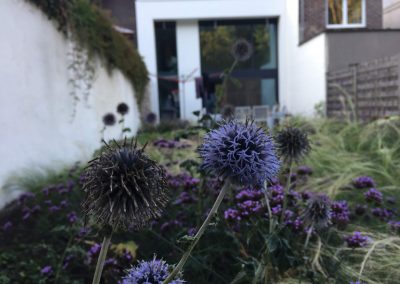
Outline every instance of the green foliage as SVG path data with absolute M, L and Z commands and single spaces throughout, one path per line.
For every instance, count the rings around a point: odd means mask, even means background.
M 111 21 L 105 12 L 88 0 L 27 0 L 37 6 L 48 16 L 48 18 L 57 22 L 58 28 L 66 35 L 71 31 L 72 37 L 81 46 L 87 48 L 90 58 L 96 55 L 104 62 L 110 72 L 117 67 L 131 82 L 136 92 L 138 101 L 141 102 L 148 79 L 148 73 L 145 65 L 141 57 L 130 41 L 114 29 Z

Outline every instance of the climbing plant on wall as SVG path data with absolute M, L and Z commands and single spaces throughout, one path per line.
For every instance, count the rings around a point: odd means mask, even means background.
M 47 16 L 51 20 L 55 21 L 59 30 L 67 37 L 73 40 L 81 49 L 85 48 L 87 60 L 82 64 L 82 62 L 74 61 L 69 66 L 76 69 L 76 65 L 83 65 L 89 75 L 81 79 L 78 72 L 78 79 L 83 80 L 86 89 L 92 85 L 90 81 L 94 78 L 93 74 L 94 70 L 93 65 L 89 63 L 94 56 L 98 56 L 102 61 L 110 72 L 115 68 L 119 69 L 131 82 L 136 92 L 136 96 L 139 104 L 143 98 L 145 87 L 148 81 L 148 71 L 141 57 L 131 42 L 121 34 L 115 30 L 111 21 L 106 13 L 100 8 L 88 0 L 26 0 L 42 10 Z M 82 55 L 76 56 L 82 61 Z M 76 98 L 76 94 L 73 94 Z

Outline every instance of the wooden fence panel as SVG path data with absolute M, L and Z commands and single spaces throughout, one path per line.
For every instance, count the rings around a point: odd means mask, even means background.
M 399 55 L 351 65 L 347 68 L 338 70 L 331 71 L 327 73 L 327 113 L 328 117 L 335 117 L 341 119 L 345 118 L 356 119 L 362 121 L 368 121 L 383 117 L 400 114 L 400 53 Z

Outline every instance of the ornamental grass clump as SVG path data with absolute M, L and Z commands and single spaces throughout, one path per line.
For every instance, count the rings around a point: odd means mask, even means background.
M 90 220 L 107 231 L 103 242 L 97 265 L 93 283 L 99 283 L 103 266 L 112 234 L 112 232 L 120 229 L 125 230 L 131 229 L 138 230 L 148 225 L 150 221 L 161 216 L 162 211 L 167 202 L 167 190 L 166 175 L 164 169 L 155 162 L 148 158 L 144 153 L 144 148 L 138 149 L 137 144 L 132 142 L 128 144 L 126 138 L 122 145 L 115 142 L 113 146 L 106 144 L 106 149 L 100 156 L 89 162 L 88 166 L 84 172 L 84 181 L 83 188 L 86 193 L 86 197 L 82 204 L 83 211 Z
M 179 262 L 171 273 L 163 283 L 170 283 L 181 270 L 215 214 L 216 214 L 230 184 L 236 184 L 245 186 L 256 185 L 261 185 L 268 181 L 271 181 L 278 173 L 280 165 L 279 161 L 275 153 L 275 148 L 271 137 L 262 130 L 262 128 L 258 128 L 253 122 L 239 123 L 235 121 L 231 121 L 221 125 L 218 129 L 212 130 L 205 135 L 203 144 L 199 148 L 199 153 L 203 161 L 201 168 L 204 172 L 218 177 L 225 181 L 214 204 L 200 228 L 192 239 L 191 243 Z M 251 204 L 247 203 L 243 204 L 243 208 L 258 212 L 262 209 L 261 204 Z M 234 212 L 228 213 L 224 216 L 234 215 Z

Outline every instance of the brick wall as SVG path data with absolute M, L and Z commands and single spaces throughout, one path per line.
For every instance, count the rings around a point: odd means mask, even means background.
M 327 0 L 299 0 L 299 4 L 300 34 L 300 43 L 304 42 L 312 38 L 326 30 L 326 10 Z M 383 11 L 383 7 L 382 0 L 365 0 L 366 4 L 366 9 L 367 25 L 366 29 L 382 29 L 383 23 L 382 15 Z
M 367 27 L 367 29 L 382 29 L 383 27 L 383 5 L 382 0 L 366 0 Z

